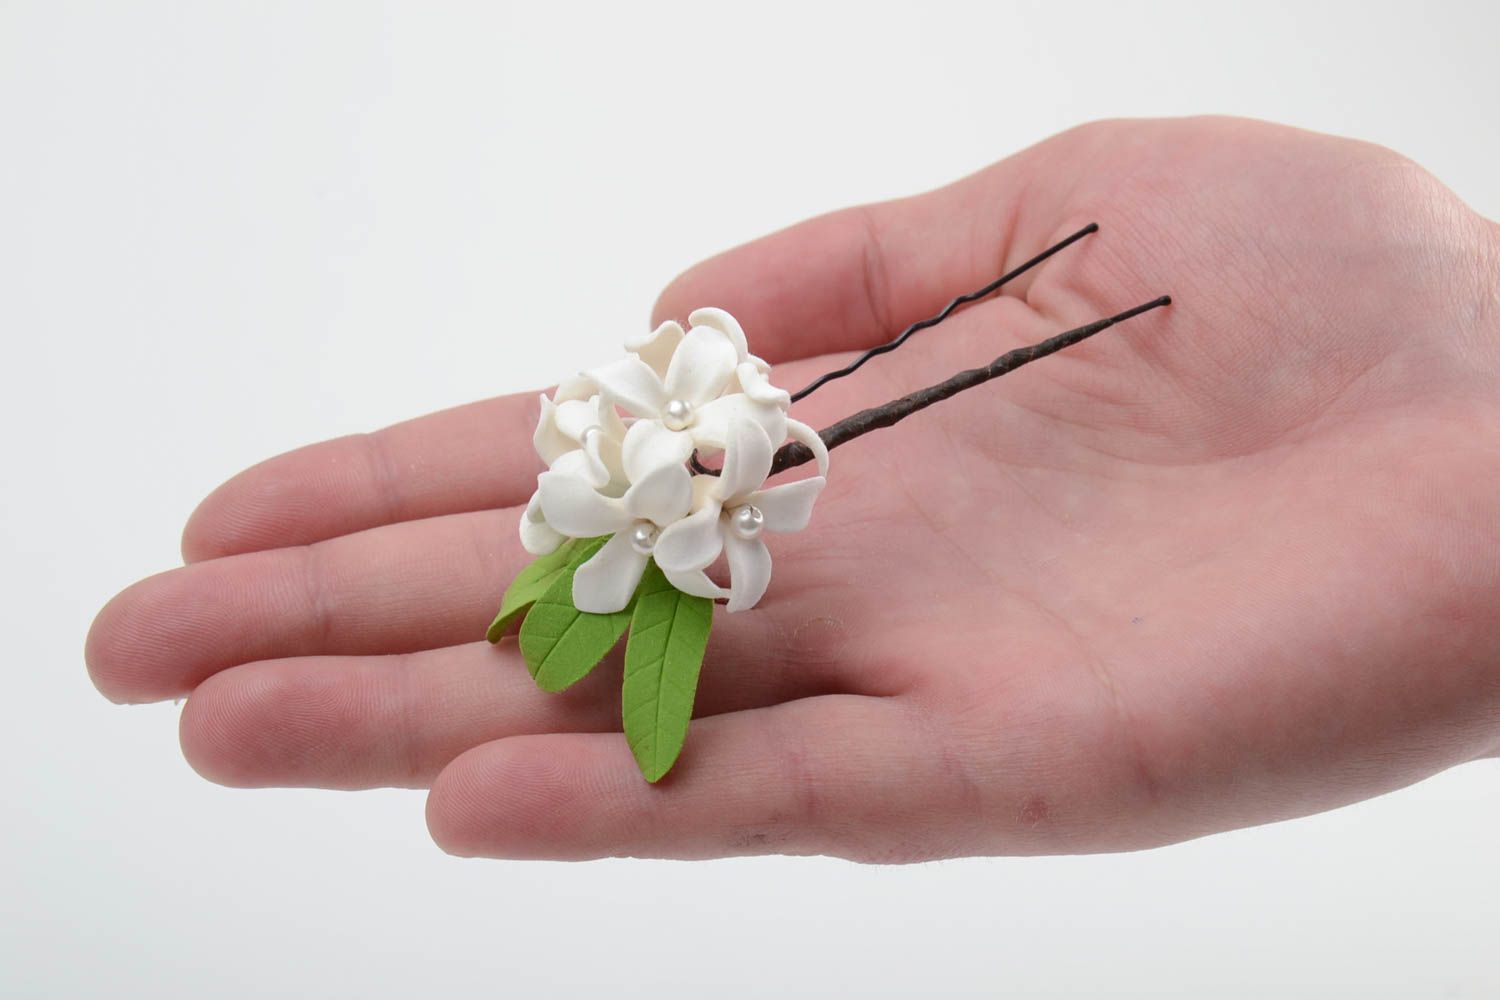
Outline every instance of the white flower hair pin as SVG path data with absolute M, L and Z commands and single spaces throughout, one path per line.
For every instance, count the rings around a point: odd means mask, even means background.
M 533 444 L 546 467 L 520 521 L 521 544 L 537 558 L 512 581 L 486 637 L 499 643 L 520 620 L 519 650 L 539 687 L 559 692 L 587 676 L 627 632 L 621 712 L 625 735 L 646 780 L 656 782 L 674 765 L 684 744 L 717 600 L 731 613 L 751 609 L 763 599 L 772 581 L 772 558 L 762 536 L 806 528 L 829 474 L 829 449 L 1080 341 L 1114 324 L 1171 302 L 1167 296 L 1001 356 L 989 364 L 816 431 L 788 415 L 791 404 L 901 344 L 1099 228 L 1092 223 L 975 292 L 953 299 L 943 310 L 793 394 L 770 383 L 770 365 L 749 352 L 745 333 L 733 316 L 719 308 L 701 308 L 689 314 L 687 328 L 668 320 L 646 336 L 625 341 L 625 357 L 563 381 L 550 397 L 543 395 Z M 773 476 L 815 462 L 816 475 L 772 485 Z M 707 573 L 722 559 L 727 568 L 727 587 Z M 707 468 L 699 458 L 720 458 L 719 469 Z

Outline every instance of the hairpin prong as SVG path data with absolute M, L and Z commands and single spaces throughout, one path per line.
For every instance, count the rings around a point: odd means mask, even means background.
M 922 409 L 1006 374 L 1024 365 L 1079 343 L 1110 327 L 1146 312 L 1172 304 L 1171 296 L 1164 295 L 1119 313 L 1055 335 L 1043 341 L 1011 350 L 983 367 L 964 371 L 938 384 L 916 391 L 889 403 L 863 410 L 839 421 L 818 433 L 826 448 L 833 448 L 875 430 L 891 426 Z M 794 442 L 781 447 L 773 457 L 771 475 L 802 465 L 815 457 L 806 445 Z
M 986 297 L 1008 283 L 1084 237 L 1098 231 L 1098 223 L 1091 223 L 977 290 L 954 298 L 937 314 L 912 324 L 891 340 L 868 350 L 844 367 L 821 375 L 802 389 L 791 394 L 791 402 L 796 403 L 827 383 L 852 374 L 874 357 L 893 351 L 901 346 L 915 333 L 939 324 L 960 307 Z

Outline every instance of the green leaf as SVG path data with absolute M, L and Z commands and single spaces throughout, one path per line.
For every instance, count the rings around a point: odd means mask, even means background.
M 605 615 L 581 612 L 573 605 L 572 588 L 574 575 L 578 568 L 598 551 L 608 539 L 599 538 L 584 542 L 575 548 L 568 564 L 543 595 L 536 600 L 524 621 L 519 636 L 520 650 L 531 674 L 543 691 L 561 691 L 586 676 L 613 647 L 631 622 L 631 608 Z
M 578 539 L 567 539 L 552 553 L 537 558 L 521 570 L 504 593 L 499 611 L 485 635 L 489 642 L 496 643 L 508 632 L 512 624 L 540 599 L 567 568 L 579 543 Z
M 630 635 L 626 649 L 622 703 L 624 732 L 641 771 L 648 781 L 655 782 L 669 771 L 682 749 L 693 708 L 697 681 L 712 625 L 713 601 L 676 590 L 652 561 L 635 596 Z

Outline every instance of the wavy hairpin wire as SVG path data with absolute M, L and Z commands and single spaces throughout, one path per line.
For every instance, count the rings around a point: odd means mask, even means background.
M 874 430 L 891 426 L 906 417 L 937 402 L 1001 376 L 1021 366 L 1078 343 L 1107 328 L 1145 312 L 1170 304 L 1171 297 L 1164 295 L 1120 313 L 1055 335 L 1041 342 L 1009 351 L 985 366 L 964 371 L 942 382 L 916 391 L 891 402 L 855 413 L 820 431 L 819 436 L 829 449 Z M 1098 223 L 1091 223 L 979 289 L 951 300 L 939 313 L 911 325 L 892 340 L 866 351 L 847 366 L 822 375 L 790 397 L 794 403 L 831 381 L 852 374 L 873 357 L 890 352 L 904 344 L 914 333 L 941 323 L 959 307 L 982 298 L 1086 236 L 1099 231 Z M 794 442 L 781 447 L 775 454 L 771 471 L 773 475 L 812 460 L 813 453 L 806 445 Z M 694 450 L 689 459 L 690 468 L 697 474 L 718 475 L 720 470 L 704 466 Z
M 912 324 L 891 340 L 866 351 L 845 367 L 824 374 L 790 396 L 792 403 L 800 401 L 827 383 L 854 373 L 872 358 L 893 351 L 901 346 L 915 333 L 939 324 L 960 307 L 986 297 L 1008 283 L 1084 237 L 1098 231 L 1098 223 L 1091 223 L 977 290 L 954 298 L 935 315 Z

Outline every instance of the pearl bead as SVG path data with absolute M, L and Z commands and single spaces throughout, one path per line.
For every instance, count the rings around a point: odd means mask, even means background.
M 668 430 L 680 431 L 685 429 L 692 424 L 695 416 L 692 405 L 687 401 L 679 399 L 673 399 L 667 404 L 663 411 L 663 424 Z
M 629 537 L 632 548 L 641 555 L 649 555 L 653 549 L 658 533 L 658 528 L 650 522 L 639 522 L 632 529 Z
M 746 504 L 735 509 L 730 515 L 730 526 L 735 535 L 743 539 L 752 539 L 758 536 L 763 529 L 765 520 L 763 512 L 758 508 L 752 505 Z

